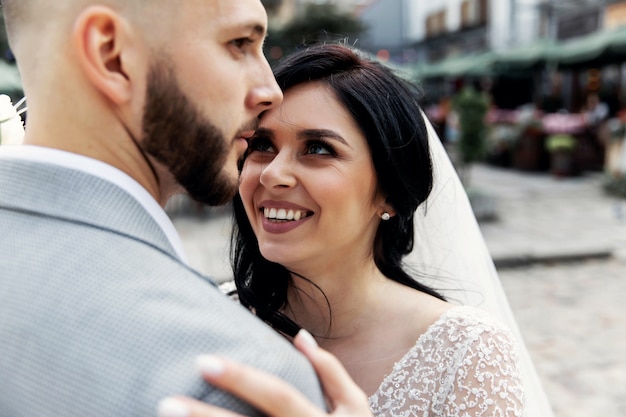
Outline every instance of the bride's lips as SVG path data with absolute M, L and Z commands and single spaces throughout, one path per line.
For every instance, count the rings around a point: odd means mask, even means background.
M 258 204 L 258 214 L 260 217 L 262 226 L 265 231 L 269 233 L 285 233 L 298 227 L 311 218 L 314 212 L 301 206 L 286 202 L 273 201 L 266 200 Z M 278 211 L 285 210 L 286 212 L 293 211 L 291 212 L 304 213 L 301 216 L 297 214 L 298 220 L 276 219 L 267 218 L 264 213 L 266 211 Z

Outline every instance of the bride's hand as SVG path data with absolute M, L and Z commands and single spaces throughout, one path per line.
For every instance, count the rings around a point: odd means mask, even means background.
M 371 417 L 366 395 L 354 382 L 340 363 L 333 355 L 318 347 L 312 336 L 307 331 L 301 331 L 294 340 L 295 346 L 309 359 L 316 371 L 323 387 L 330 412 L 321 409 L 312 404 L 307 398 L 293 387 L 275 376 L 237 363 L 224 358 L 205 356 L 200 358 L 199 366 L 206 381 L 213 385 L 231 393 L 252 405 L 267 415 L 273 417 L 322 417 L 331 416 L 360 417 L 364 416 Z M 159 417 L 234 417 L 240 415 L 228 410 L 185 397 L 165 398 L 159 405 Z

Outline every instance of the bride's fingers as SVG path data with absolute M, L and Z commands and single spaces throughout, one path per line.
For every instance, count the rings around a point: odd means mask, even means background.
M 361 389 L 352 379 L 338 359 L 330 353 L 318 347 L 317 344 L 311 334 L 305 330 L 301 330 L 294 340 L 294 345 L 307 357 L 314 367 L 321 382 L 328 400 L 333 408 L 341 412 L 357 413 L 359 415 L 370 415 L 370 412 L 366 394 Z
M 266 414 L 273 417 L 292 417 L 296 415 L 302 417 L 317 417 L 326 416 L 326 411 L 318 408 L 296 389 L 276 376 L 232 361 L 228 359 L 209 355 L 198 357 L 197 365 L 206 380 L 215 386 L 224 390 L 245 401 Z
M 279 378 L 265 372 L 223 358 L 207 355 L 199 358 L 197 364 L 205 379 L 215 386 L 229 392 L 250 404 L 271 417 L 328 417 L 327 412 L 315 406 L 296 389 Z M 333 409 L 330 415 L 354 417 L 371 417 L 366 395 L 352 380 L 347 372 L 333 355 L 318 347 L 313 338 L 308 332 L 300 332 L 294 341 L 295 345 L 308 357 L 316 370 Z M 186 398 L 168 398 L 159 408 L 159 417 L 241 417 L 233 412 Z

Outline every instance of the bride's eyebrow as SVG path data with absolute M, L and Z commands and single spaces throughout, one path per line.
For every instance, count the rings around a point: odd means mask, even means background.
M 255 131 L 254 136 L 263 136 L 265 137 L 273 135 L 273 131 L 271 129 L 260 127 L 258 127 Z
M 339 142 L 344 145 L 352 148 L 348 142 L 339 134 L 333 130 L 325 129 L 306 129 L 298 132 L 298 138 L 301 139 L 313 140 L 320 139 L 328 139 L 333 140 Z

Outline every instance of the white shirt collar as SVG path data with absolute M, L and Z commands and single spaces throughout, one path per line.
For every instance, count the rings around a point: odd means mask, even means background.
M 0 147 L 0 158 L 7 157 L 39 162 L 50 163 L 91 174 L 118 186 L 134 197 L 159 225 L 182 262 L 188 263 L 183 247 L 182 242 L 173 224 L 162 207 L 157 202 L 148 191 L 130 176 L 118 169 L 99 160 L 76 154 L 51 148 L 28 145 Z

